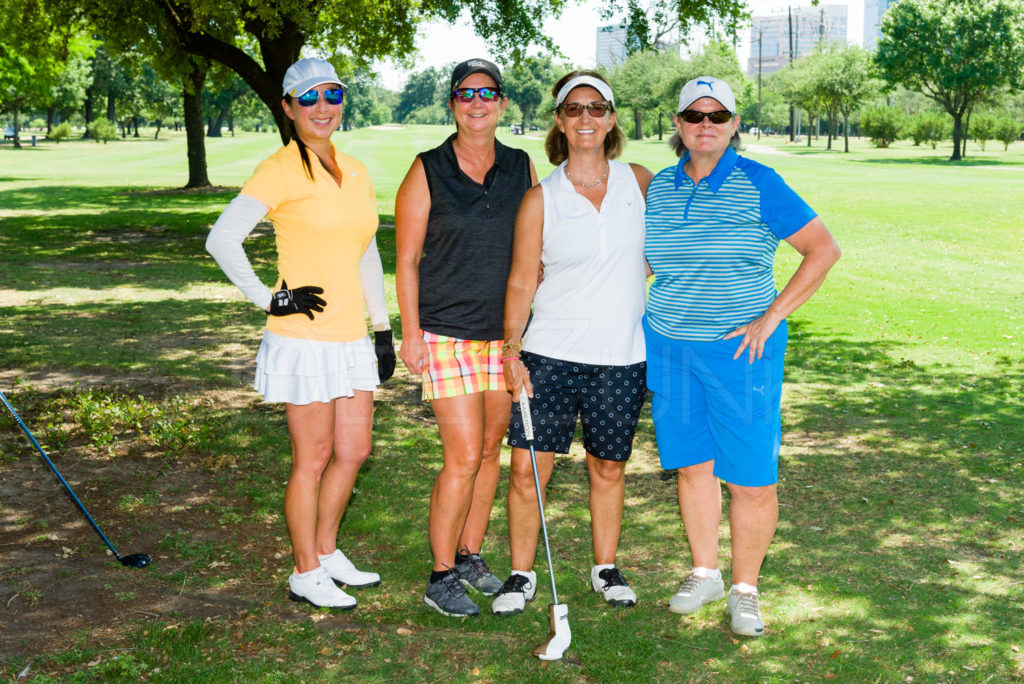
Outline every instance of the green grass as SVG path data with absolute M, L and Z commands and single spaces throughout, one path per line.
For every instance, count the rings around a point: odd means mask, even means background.
M 427 567 L 426 510 L 441 451 L 429 410 L 420 404 L 415 381 L 401 370 L 377 399 L 374 454 L 361 474 L 341 535 L 347 552 L 385 575 L 382 587 L 361 592 L 359 609 L 342 617 L 294 607 L 282 595 L 290 565 L 280 500 L 289 460 L 283 410 L 260 404 L 248 388 L 262 318 L 226 280 L 202 249 L 206 231 L 235 190 L 202 194 L 152 192 L 183 184 L 185 153 L 181 136 L 165 132 L 166 139 L 48 145 L 19 152 L 0 148 L 0 369 L 10 377 L 69 373 L 110 379 L 99 388 L 16 385 L 11 399 L 49 447 L 123 464 L 132 486 L 110 502 L 124 526 L 153 541 L 156 560 L 138 586 L 105 592 L 108 601 L 127 607 L 146 591 L 235 596 L 250 603 L 206 620 L 180 614 L 120 623 L 119 636 L 69 636 L 62 648 L 32 660 L 37 680 L 286 681 L 908 681 L 1024 681 L 1024 623 L 1020 620 L 1024 462 L 1024 262 L 1019 223 L 1024 213 L 1024 144 L 969 149 L 967 164 L 948 163 L 949 150 L 898 145 L 883 151 L 853 140 L 851 154 L 750 139 L 752 157 L 775 168 L 821 214 L 845 253 L 820 292 L 791 319 L 780 490 L 782 518 L 760 582 L 771 635 L 758 641 L 734 639 L 719 608 L 681 619 L 664 608 L 688 564 L 672 480 L 660 471 L 649 414 L 645 414 L 627 477 L 627 508 L 619 559 L 641 597 L 634 611 L 606 609 L 584 585 L 590 559 L 585 472 L 578 447 L 554 469 L 549 512 L 557 579 L 569 607 L 575 640 L 566 661 L 544 665 L 527 655 L 545 632 L 547 589 L 522 617 L 502 620 L 488 614 L 462 623 L 435 615 L 420 600 Z M 369 166 L 385 221 L 413 153 L 443 141 L 447 128 L 414 127 L 338 134 L 336 145 Z M 236 189 L 279 142 L 271 133 L 207 140 L 211 181 Z M 499 575 L 509 568 L 502 484 L 485 552 Z M 658 170 L 675 162 L 664 142 L 629 143 L 623 158 Z M 3 501 L 14 535 L 32 540 L 43 531 L 30 507 Z M 4 415 L 0 471 L 32 456 Z M 271 280 L 274 244 L 265 231 L 245 244 L 259 275 Z M 380 235 L 394 323 L 394 230 L 385 226 Z M 503 137 L 530 152 L 542 177 L 550 170 L 537 138 Z M 19 573 L 17 587 L 37 605 L 46 601 L 46 587 Z M 782 246 L 778 262 L 780 284 L 796 266 L 795 253 Z M 11 678 L 28 662 L 18 657 L 2 665 Z M 149 469 L 133 457 L 161 453 Z

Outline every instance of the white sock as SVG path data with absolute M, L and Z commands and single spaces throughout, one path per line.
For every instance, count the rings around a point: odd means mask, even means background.
M 535 576 L 534 571 L 525 571 L 512 569 L 510 574 L 520 575 L 526 577 L 532 581 Z
M 757 594 L 757 587 L 755 586 L 740 582 L 742 583 L 733 584 L 729 592 L 735 591 L 739 593 L 752 593 Z
M 700 566 L 693 567 L 694 574 L 698 577 L 703 578 L 711 578 L 717 580 L 721 579 L 721 569 L 712 569 Z
M 614 568 L 616 564 L 598 564 L 593 567 L 597 570 L 598 574 L 601 570 Z
M 311 570 L 301 573 L 297 572 L 297 568 L 293 568 L 293 574 L 298 577 L 307 577 L 313 573 L 318 572 L 322 569 L 318 567 Z

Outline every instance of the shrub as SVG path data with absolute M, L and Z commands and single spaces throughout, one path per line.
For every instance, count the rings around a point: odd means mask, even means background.
M 929 144 L 932 149 L 936 148 L 937 143 L 948 138 L 950 134 L 948 119 L 940 113 L 934 112 L 922 112 L 909 119 L 906 133 L 913 140 L 915 147 L 924 143 Z
M 93 138 L 98 142 L 103 142 L 104 144 L 109 141 L 117 138 L 117 132 L 115 124 L 104 117 L 100 117 L 87 126 L 88 135 Z
M 65 121 L 52 128 L 48 137 L 59 144 L 61 140 L 69 137 L 72 132 L 71 124 Z
M 994 137 L 994 133 L 996 125 L 996 118 L 991 115 L 979 115 L 971 118 L 969 125 L 969 133 L 973 139 L 977 142 L 981 150 L 984 151 L 986 142 Z
M 875 106 L 862 111 L 860 124 L 862 132 L 870 139 L 875 146 L 882 148 L 886 148 L 893 142 L 899 139 L 902 127 L 901 119 L 904 115 L 895 109 L 882 106 Z
M 1004 144 L 1004 151 L 1008 149 L 1009 144 L 1017 140 L 1024 129 L 1024 124 L 1010 116 L 1004 116 L 997 120 L 993 133 L 993 137 Z

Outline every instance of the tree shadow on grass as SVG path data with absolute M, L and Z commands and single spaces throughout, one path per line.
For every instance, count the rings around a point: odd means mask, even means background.
M 234 192 L 211 195 L 173 194 L 146 195 L 122 192 L 119 188 L 72 187 L 43 187 L 0 192 L 0 203 L 5 209 L 47 213 L 0 218 L 0 246 L 10 273 L 4 287 L 16 290 L 37 290 L 64 287 L 99 289 L 124 284 L 177 290 L 189 284 L 226 282 L 219 268 L 204 248 L 207 233 Z M 273 231 L 268 222 L 262 222 L 243 245 L 258 275 L 268 283 L 276 277 L 276 258 Z M 377 243 L 386 273 L 395 273 L 394 229 L 383 216 Z M 60 205 L 55 207 L 54 196 L 62 197 Z
M 946 368 L 923 368 L 901 358 L 897 344 L 804 334 L 799 323 L 791 322 L 780 487 L 782 510 L 779 531 L 762 572 L 769 601 L 780 603 L 805 594 L 807 615 L 796 626 L 786 625 L 792 636 L 824 630 L 844 655 L 867 666 L 879 655 L 885 663 L 900 662 L 910 671 L 945 675 L 945 665 L 975 667 L 998 653 L 1003 675 L 1014 671 L 1003 655 L 1024 635 L 1015 606 L 1024 596 L 1019 580 L 1022 547 L 1020 490 L 1024 437 L 1024 362 L 1002 358 L 990 374 L 969 374 Z M 627 486 L 649 494 L 638 509 L 673 509 L 658 499 L 654 476 L 638 476 Z M 645 528 L 643 546 L 661 550 L 682 542 L 681 528 L 675 526 L 675 537 Z M 662 482 L 661 497 L 675 496 L 675 477 Z M 975 638 L 988 649 L 973 651 L 957 640 Z
M 998 167 L 1010 169 L 1024 169 L 1024 162 L 1008 160 L 990 157 L 968 157 L 954 162 L 945 156 L 935 157 L 928 157 L 882 158 L 858 159 L 852 160 L 860 163 L 877 164 L 918 165 L 947 166 L 952 168 L 971 167 Z

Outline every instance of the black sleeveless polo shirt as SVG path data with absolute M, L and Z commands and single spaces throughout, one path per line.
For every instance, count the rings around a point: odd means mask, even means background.
M 430 192 L 431 204 L 419 272 L 419 305 L 421 328 L 432 333 L 469 340 L 502 340 L 505 291 L 511 264 L 514 225 L 521 198 L 531 186 L 529 158 L 524 151 L 507 147 L 495 139 L 495 162 L 480 185 L 460 170 L 453 146 L 454 134 L 438 147 L 420 154 Z

